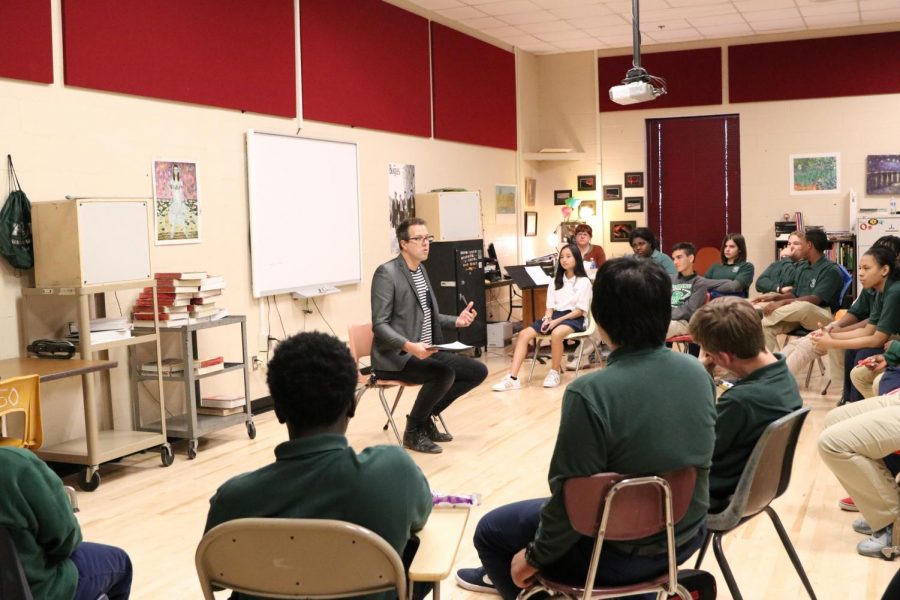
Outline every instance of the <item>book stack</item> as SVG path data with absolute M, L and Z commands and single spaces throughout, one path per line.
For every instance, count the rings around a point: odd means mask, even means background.
M 222 294 L 225 287 L 225 278 L 220 276 L 210 276 L 205 272 L 192 272 L 179 272 L 155 273 L 157 283 L 156 292 L 160 327 L 178 327 L 185 325 L 221 319 L 229 314 L 221 304 Z M 135 327 L 153 327 L 153 287 L 146 287 L 134 305 L 133 318 Z
M 155 361 L 146 362 L 141 365 L 141 373 L 144 375 L 156 375 L 159 371 L 165 376 L 175 376 L 182 375 L 185 371 L 185 363 L 183 359 L 179 358 L 165 358 L 159 364 Z M 194 360 L 193 367 L 194 376 L 197 376 L 221 370 L 225 367 L 223 356 L 214 357 Z
M 197 410 L 198 414 L 203 414 L 217 416 L 226 416 L 244 412 L 246 403 L 245 397 L 241 395 L 220 394 L 201 398 L 200 405 Z
M 92 344 L 98 344 L 132 337 L 132 326 L 126 317 L 114 317 L 112 318 L 105 318 L 91 319 L 90 326 L 90 336 Z M 68 328 L 69 332 L 67 339 L 75 341 L 79 340 L 79 330 L 77 322 L 68 322 Z

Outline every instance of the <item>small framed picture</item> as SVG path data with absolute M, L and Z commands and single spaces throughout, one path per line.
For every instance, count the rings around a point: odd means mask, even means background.
M 625 197 L 624 201 L 625 207 L 625 212 L 643 212 L 644 208 L 644 197 Z
M 577 178 L 577 187 L 578 191 L 596 191 L 596 179 L 594 175 L 579 175 Z
M 572 198 L 572 190 L 570 189 L 568 190 L 554 190 L 554 205 L 565 205 L 568 199 Z
M 644 187 L 644 172 L 626 172 L 624 175 L 624 182 L 625 180 L 624 188 L 640 188 Z
M 622 185 L 603 185 L 603 200 L 607 201 L 618 200 L 622 200 Z
M 636 227 L 636 221 L 610 221 L 610 241 L 615 242 L 628 242 L 630 234 Z
M 535 211 L 524 211 L 524 236 L 528 237 L 537 235 L 537 227 L 538 213 Z

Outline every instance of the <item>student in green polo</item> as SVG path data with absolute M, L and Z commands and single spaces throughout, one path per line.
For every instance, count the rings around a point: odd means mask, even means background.
M 755 285 L 756 291 L 762 294 L 789 292 L 795 276 L 796 269 L 800 264 L 799 258 L 794 258 L 791 240 L 796 234 L 791 234 L 788 239 L 788 243 L 781 250 L 778 260 L 770 264 L 757 279 Z
M 799 327 L 814 330 L 821 324 L 828 323 L 833 320 L 833 309 L 839 302 L 838 296 L 843 284 L 841 272 L 837 265 L 824 255 L 830 244 L 824 231 L 820 229 L 806 231 L 805 238 L 800 244 L 799 249 L 801 256 L 808 264 L 802 266 L 797 274 L 796 283 L 791 291 L 783 294 L 768 294 L 760 298 L 770 301 L 763 309 L 764 316 L 762 321 L 767 348 L 771 351 L 778 348 L 777 335 L 791 331 Z
M 747 248 L 744 236 L 739 233 L 728 233 L 723 240 L 720 252 L 721 262 L 715 263 L 708 268 L 704 276 L 707 280 L 724 280 L 720 286 L 716 289 L 716 293 L 743 293 L 745 298 L 753 280 L 755 269 L 754 265 L 747 261 Z
M 707 366 L 719 366 L 731 372 L 740 378 L 733 387 L 722 393 L 716 405 L 716 439 L 709 479 L 710 512 L 719 512 L 725 508 L 734 492 L 747 460 L 762 432 L 770 423 L 800 408 L 802 401 L 796 381 L 788 369 L 784 358 L 766 350 L 760 319 L 752 305 L 737 297 L 722 297 L 714 300 L 700 308 L 690 320 L 690 331 L 695 341 L 701 346 Z
M 403 449 L 392 445 L 373 446 L 357 452 L 349 446 L 345 435 L 350 419 L 354 416 L 357 368 L 347 346 L 335 337 L 316 332 L 307 332 L 290 337 L 278 345 L 268 367 L 267 381 L 278 421 L 287 425 L 288 440 L 275 447 L 275 462 L 257 470 L 234 477 L 222 485 L 211 499 L 205 531 L 227 521 L 247 517 L 336 519 L 351 522 L 369 529 L 381 536 L 401 555 L 408 567 L 417 545 L 412 535 L 423 527 L 432 509 L 432 497 L 426 477 Z M 420 599 L 431 589 L 417 584 L 413 596 Z M 234 592 L 231 600 L 245 600 L 253 597 Z M 367 598 L 391 598 L 385 593 Z

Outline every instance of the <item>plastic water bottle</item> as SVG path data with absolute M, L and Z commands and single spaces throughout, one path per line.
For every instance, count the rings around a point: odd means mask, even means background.
M 894 197 L 891 197 L 891 199 L 889 203 L 890 210 L 890 214 L 897 214 L 896 205 L 896 201 Z

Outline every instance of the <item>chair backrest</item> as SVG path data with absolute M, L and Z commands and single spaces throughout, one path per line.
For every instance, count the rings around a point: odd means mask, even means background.
M 23 414 L 24 422 L 22 436 L 18 438 L 9 437 L 5 438 L 0 437 L 0 446 L 13 446 L 27 448 L 33 450 L 40 448 L 43 440 L 42 423 L 40 405 L 39 375 L 29 375 L 0 380 L 0 418 L 15 414 Z
M 326 598 L 355 596 L 397 589 L 398 598 L 406 598 L 406 575 L 400 556 L 384 539 L 366 528 L 343 521 L 316 519 L 245 518 L 223 523 L 207 532 L 200 541 L 195 556 L 195 562 L 204 598 L 214 600 L 212 585 L 248 594 L 282 598 Z
M 352 355 L 357 362 L 361 359 L 371 355 L 371 350 L 374 338 L 371 322 L 364 324 L 350 325 L 348 328 L 349 340 L 348 344 Z
M 33 600 L 29 585 L 19 558 L 13 539 L 5 527 L 0 526 L 0 600 Z
M 664 488 L 666 483 L 671 490 L 673 506 L 673 518 L 676 523 L 683 518 L 690 504 L 696 480 L 696 471 L 694 467 L 687 467 L 658 476 L 630 477 L 614 473 L 603 473 L 587 477 L 571 478 L 564 483 L 564 501 L 571 525 L 578 532 L 591 537 L 597 537 L 607 503 L 607 497 L 612 493 L 604 537 L 609 540 L 629 540 L 643 538 L 660 532 L 666 527 L 665 495 Z
M 711 265 L 721 260 L 721 252 L 719 248 L 711 247 L 702 247 L 696 252 L 694 262 L 694 269 L 699 275 L 704 275 Z
M 843 284 L 840 291 L 832 306 L 835 310 L 841 307 L 842 303 L 853 280 L 853 276 L 843 265 L 836 263 L 840 270 Z
M 789 485 L 795 448 L 804 422 L 810 409 L 805 406 L 769 424 L 759 438 L 744 468 L 728 510 L 732 510 L 738 518 L 749 517 L 765 509 L 771 501 L 783 494 Z

